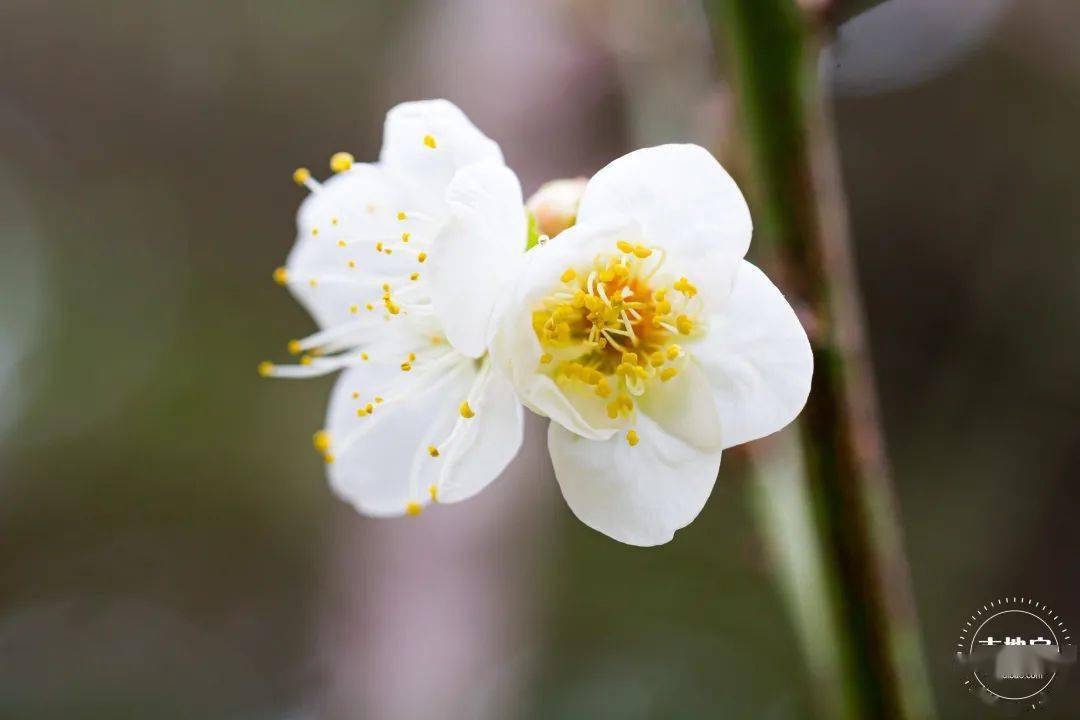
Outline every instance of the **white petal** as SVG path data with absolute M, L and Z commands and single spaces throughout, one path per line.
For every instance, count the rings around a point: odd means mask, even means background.
M 380 162 L 393 173 L 409 179 L 421 195 L 428 195 L 440 199 L 457 170 L 474 163 L 484 161 L 502 163 L 503 157 L 498 145 L 486 136 L 453 104 L 446 100 L 433 100 L 402 103 L 391 109 L 386 116 Z
M 668 381 L 654 380 L 639 400 L 640 410 L 659 424 L 664 431 L 699 449 L 708 450 L 719 450 L 724 446 L 721 422 L 716 403 L 713 398 L 708 376 L 692 358 L 688 358 L 681 366 L 677 375 Z
M 701 255 L 716 251 L 742 257 L 748 249 L 752 231 L 751 217 L 745 199 L 732 178 L 707 150 L 695 145 L 665 145 L 635 151 L 615 160 L 597 173 L 588 183 L 578 211 L 578 223 L 624 223 L 631 219 L 638 224 L 645 240 L 687 256 Z
M 457 421 L 460 428 L 441 459 L 443 463 L 438 489 L 438 501 L 443 502 L 457 502 L 473 496 L 485 487 L 501 473 L 518 452 L 523 440 L 523 411 L 514 394 L 513 387 L 505 376 L 491 370 L 489 358 L 469 394 L 469 404 L 475 415 L 470 419 L 461 418 Z
M 527 230 L 520 185 L 513 172 L 501 164 L 480 163 L 458 171 L 448 188 L 445 196 L 451 212 L 449 223 L 435 239 L 428 263 L 428 274 L 435 311 L 442 320 L 446 336 L 457 350 L 470 357 L 479 357 L 485 352 L 494 330 L 492 316 L 497 300 L 517 274 L 524 253 Z
M 796 417 L 806 402 L 813 372 L 813 358 L 807 336 L 792 308 L 777 288 L 756 266 L 744 261 L 737 275 L 727 307 L 711 319 L 710 327 L 704 338 L 688 348 L 705 370 L 713 387 L 723 427 L 725 448 L 762 437 L 781 429 Z
M 386 275 L 401 274 L 416 264 L 415 259 L 405 255 L 388 256 L 374 251 L 374 243 L 380 239 L 393 238 L 399 233 L 395 213 L 403 202 L 400 190 L 390 177 L 378 166 L 358 163 L 350 170 L 330 177 L 302 203 L 297 215 L 297 238 L 286 263 L 289 289 L 322 328 L 352 320 L 350 306 L 379 299 L 378 287 Z
M 631 448 L 622 433 L 603 442 L 580 437 L 553 422 L 549 427 L 548 442 L 554 469 L 564 497 L 576 516 L 588 526 L 624 543 L 643 546 L 663 544 L 671 540 L 675 531 L 689 524 L 702 509 L 713 487 L 720 464 L 721 451 L 702 452 L 669 435 L 646 417 L 641 417 L 637 429 L 640 439 L 639 444 Z
M 418 367 L 408 374 L 389 363 L 371 363 L 343 372 L 332 393 L 326 428 L 330 436 L 330 452 L 335 458 L 327 467 L 331 484 L 336 493 L 366 515 L 397 516 L 404 514 L 408 503 L 427 504 L 430 500 L 429 487 L 436 483 L 442 470 L 440 458 L 432 458 L 427 451 L 427 445 L 437 445 L 449 435 L 458 416 L 458 398 L 466 395 L 476 375 L 471 363 L 460 363 L 432 377 L 412 376 L 422 370 Z M 384 396 L 385 402 L 375 406 L 374 415 L 357 417 L 356 408 L 371 401 L 374 395 Z M 404 381 L 401 391 L 386 389 L 396 381 Z M 393 398 L 411 390 L 416 392 L 402 401 Z M 358 400 L 352 397 L 353 392 L 360 392 Z

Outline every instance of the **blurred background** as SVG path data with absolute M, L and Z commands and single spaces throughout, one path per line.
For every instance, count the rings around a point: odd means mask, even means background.
M 560 498 L 544 448 L 543 423 L 532 417 L 526 447 L 502 479 L 473 501 L 397 522 L 362 518 L 332 496 L 309 438 L 321 422 L 331 381 L 260 381 L 254 366 L 314 325 L 269 275 L 290 248 L 299 192 L 289 177 L 297 164 L 321 169 L 337 149 L 375 159 L 385 110 L 401 100 L 447 96 L 498 142 L 529 193 L 546 179 L 589 174 L 631 148 L 671 141 L 706 143 L 738 178 L 747 164 L 722 49 L 714 46 L 700 5 L 687 0 L 509 0 L 264 2 L 8 0 L 0 7 L 0 718 L 402 719 L 421 718 L 809 718 L 813 690 L 754 522 L 743 456 L 728 452 L 711 500 L 699 519 L 664 547 L 645 550 L 617 544 L 579 524 Z M 1079 487 L 1080 145 L 1080 4 L 1049 0 L 892 0 L 842 26 L 819 64 L 832 105 L 884 417 L 931 678 L 942 718 L 979 718 L 986 711 L 964 693 L 950 651 L 969 610 L 1005 593 L 1034 596 L 1080 624 Z M 1046 718 L 1080 717 L 1080 677 L 1057 684 Z

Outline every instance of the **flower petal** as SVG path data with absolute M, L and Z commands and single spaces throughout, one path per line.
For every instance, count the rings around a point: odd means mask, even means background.
M 588 526 L 624 543 L 643 546 L 659 545 L 671 540 L 675 531 L 689 524 L 701 511 L 713 487 L 720 464 L 721 451 L 701 451 L 668 434 L 648 417 L 642 416 L 638 425 L 639 443 L 632 448 L 622 434 L 603 441 L 589 440 L 567 430 L 554 422 L 549 425 L 548 442 L 554 469 L 564 497 L 575 515 Z
M 444 371 L 411 377 L 423 369 L 417 368 L 407 374 L 391 364 L 371 362 L 344 372 L 334 387 L 328 412 L 327 428 L 333 462 L 327 466 L 330 482 L 336 493 L 364 514 L 378 516 L 401 516 L 409 503 L 425 506 L 430 500 L 429 487 L 437 482 L 442 469 L 441 458 L 430 457 L 427 445 L 437 445 L 449 435 L 458 417 L 458 398 L 466 395 L 475 377 L 471 362 L 454 364 Z M 363 417 L 357 415 L 356 409 L 371 401 L 374 394 L 385 398 L 383 403 L 374 405 L 374 413 Z
M 724 447 L 721 423 L 717 405 L 713 398 L 707 375 L 692 358 L 688 358 L 680 367 L 677 375 L 665 382 L 657 379 L 639 400 L 640 411 L 648 415 L 666 432 L 695 447 L 705 450 L 718 450 Z
M 458 171 L 447 190 L 446 200 L 451 210 L 451 219 L 434 241 L 429 263 L 428 275 L 434 307 L 442 322 L 447 338 L 457 350 L 470 357 L 480 357 L 486 350 L 493 332 L 493 312 L 499 297 L 516 276 L 524 253 L 527 232 L 521 189 L 514 172 L 501 164 L 479 163 Z
M 726 308 L 712 318 L 710 327 L 703 339 L 688 348 L 709 376 L 723 426 L 725 448 L 759 438 L 777 431 L 792 421 L 805 405 L 813 372 L 813 358 L 807 335 L 789 303 L 763 272 L 749 262 L 743 261 Z
M 473 418 L 459 418 L 454 439 L 450 442 L 442 458 L 443 464 L 438 484 L 438 502 L 457 502 L 472 497 L 500 475 L 520 449 L 523 439 L 523 411 L 515 396 L 513 387 L 504 375 L 491 369 L 491 360 L 487 359 L 469 394 L 470 409 L 474 412 Z
M 402 103 L 391 109 L 386 116 L 380 162 L 392 173 L 409 179 L 416 187 L 420 196 L 426 195 L 439 199 L 458 169 L 477 162 L 487 161 L 501 164 L 504 160 L 497 144 L 482 133 L 459 108 L 447 100 L 437 99 Z
M 297 238 L 286 263 L 289 290 L 323 328 L 351 320 L 350 306 L 379 296 L 378 286 L 385 276 L 399 274 L 416 263 L 406 255 L 388 256 L 373 251 L 374 244 L 379 238 L 393 237 L 398 231 L 393 213 L 402 203 L 400 190 L 380 167 L 369 164 L 356 164 L 348 171 L 331 176 L 303 202 L 297 215 Z
M 699 146 L 687 144 L 670 144 L 638 150 L 617 159 L 598 172 L 588 183 L 578 210 L 578 223 L 624 223 L 632 219 L 640 226 L 642 235 L 648 242 L 657 243 L 682 255 L 694 256 L 717 251 L 741 257 L 747 252 L 752 232 L 752 222 L 747 204 L 735 182 L 709 152 Z

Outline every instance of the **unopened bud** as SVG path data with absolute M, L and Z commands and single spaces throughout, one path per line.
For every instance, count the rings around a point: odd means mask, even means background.
M 542 185 L 526 203 L 526 208 L 530 214 L 535 234 L 553 237 L 575 224 L 579 204 L 587 182 L 586 178 L 581 178 L 553 180 Z

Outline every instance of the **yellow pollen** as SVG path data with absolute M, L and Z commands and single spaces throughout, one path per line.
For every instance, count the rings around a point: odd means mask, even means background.
M 309 355 L 303 355 L 298 362 L 302 365 L 307 366 L 311 365 L 312 361 L 312 357 Z
M 399 211 L 396 215 L 396 216 L 399 221 L 403 221 L 407 219 L 407 214 L 403 211 Z
M 347 266 L 351 269 L 355 269 L 356 265 L 355 261 L 351 260 L 347 261 Z
M 668 381 L 677 375 L 677 369 L 673 367 L 668 367 L 661 371 L 660 376 L 661 381 L 666 382 Z
M 406 372 L 411 371 L 412 367 L 412 365 L 408 362 L 403 362 L 400 366 L 401 370 Z
M 373 403 L 367 403 L 364 407 L 365 411 L 370 414 L 373 413 L 374 408 L 372 404 Z
M 688 335 L 693 331 L 693 322 L 687 315 L 679 315 L 676 321 L 676 327 L 681 334 Z
M 635 429 L 632 429 L 627 432 L 626 437 L 627 442 L 631 447 L 635 446 L 639 443 L 640 439 Z
M 540 364 L 548 364 L 552 361 L 553 357 L 550 353 L 543 353 L 539 359 Z
M 366 408 L 362 407 L 358 408 L 357 409 L 357 413 L 358 417 L 364 417 L 368 415 Z
M 288 351 L 291 355 L 298 355 L 302 350 L 301 343 L 297 340 L 289 340 L 287 347 Z
M 410 280 L 415 281 L 419 279 L 420 275 L 418 272 L 414 272 L 409 276 Z
M 411 501 L 406 504 L 405 513 L 410 516 L 419 516 L 423 510 L 422 506 L 418 503 L 414 501 Z
M 309 286 L 313 288 L 317 287 L 318 282 L 315 278 L 309 280 Z
M 403 232 L 401 236 L 401 239 L 403 243 L 408 243 L 410 239 L 411 235 L 409 232 Z
M 388 255 L 392 254 L 393 250 L 392 248 L 388 247 L 384 249 L 383 252 Z
M 671 344 L 666 350 L 666 355 L 669 360 L 674 360 L 678 358 L 682 349 L 677 344 Z
M 415 353 L 410 352 L 407 357 L 408 361 L 412 362 L 416 360 L 416 356 Z
M 293 171 L 292 180 L 298 185 L 302 186 L 310 180 L 311 174 L 307 168 L 304 167 L 300 167 Z
M 624 253 L 628 254 L 632 254 L 635 248 L 634 245 L 624 240 L 619 240 L 616 244 L 619 250 Z
M 311 235 L 314 236 L 318 236 L 319 232 L 319 231 L 318 227 L 313 227 L 311 231 Z
M 437 447 L 433 445 L 429 445 L 427 449 L 428 453 L 431 457 L 439 457 L 439 451 Z
M 325 464 L 331 464 L 335 461 L 335 456 L 329 453 L 325 453 L 323 457 Z
M 360 356 L 363 361 L 365 361 L 369 360 L 369 356 L 366 352 L 362 352 Z
M 368 311 L 372 311 L 374 309 L 374 305 L 371 303 L 367 303 L 366 305 L 365 303 L 365 307 Z
M 572 281 L 577 275 L 576 271 L 572 268 L 567 268 L 563 273 L 560 278 L 561 281 L 565 283 Z
M 417 258 L 418 262 L 423 263 L 427 259 L 427 255 L 425 252 L 421 251 L 417 256 Z
M 431 484 L 428 489 L 430 498 L 434 502 L 438 502 L 438 488 L 435 484 Z
M 330 167 L 333 172 L 340 173 L 350 169 L 354 162 L 354 158 L 350 153 L 344 152 L 337 152 L 330 158 Z
M 475 412 L 471 408 L 467 400 L 461 403 L 459 407 L 459 412 L 462 417 L 466 419 L 469 419 L 475 416 Z
M 431 149 L 435 149 L 437 146 L 436 140 L 433 135 L 428 134 L 423 137 L 423 144 Z
M 697 293 L 697 287 L 690 283 L 686 277 L 681 277 L 673 286 L 675 290 L 679 291 L 688 297 L 694 297 Z
M 336 216 L 331 218 L 331 223 L 333 226 L 337 226 L 339 224 L 339 220 Z
M 354 392 L 351 393 L 352 398 L 354 399 L 358 399 L 359 397 L 359 392 L 354 391 Z
M 257 368 L 258 374 L 263 377 L 267 377 L 273 374 L 275 368 L 274 364 L 268 361 L 260 362 Z
M 359 306 L 357 305 L 351 305 L 349 308 L 349 312 L 352 314 L 357 314 L 359 311 Z
M 279 267 L 274 270 L 273 275 L 273 280 L 278 284 L 283 286 L 287 283 L 288 279 L 288 273 L 285 267 Z
M 375 248 L 377 252 L 382 252 L 383 247 L 383 243 L 381 241 L 376 243 Z
M 338 247 L 345 248 L 347 245 L 346 241 L 342 239 L 337 242 Z
M 330 445 L 330 437 L 328 432 L 324 430 L 319 430 L 313 434 L 313 444 L 316 450 L 322 453 L 328 452 Z
M 653 367 L 657 367 L 661 366 L 665 361 L 664 353 L 658 350 L 650 356 L 650 363 Z
M 379 396 L 375 396 L 373 399 L 376 404 L 380 404 L 383 402 L 383 398 Z

